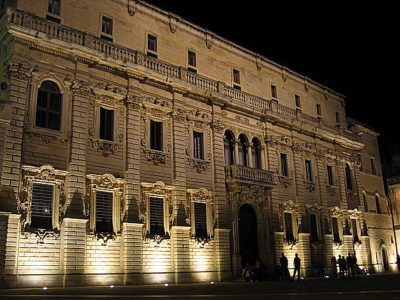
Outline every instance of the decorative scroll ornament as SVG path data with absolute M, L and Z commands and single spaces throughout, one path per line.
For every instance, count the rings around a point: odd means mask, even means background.
M 25 80 L 31 77 L 32 75 L 32 71 L 36 69 L 35 68 L 31 68 L 29 64 L 25 63 L 12 63 L 9 68 L 9 72 L 15 75 L 18 79 Z
M 285 188 L 288 188 L 291 184 L 292 182 L 292 178 L 285 176 L 277 176 L 278 178 L 279 183 Z
M 171 14 L 170 13 L 168 17 L 169 19 L 169 28 L 171 32 L 171 33 L 175 33 L 177 29 L 178 25 L 178 19 L 174 16 Z
M 128 0 L 127 7 L 128 14 L 131 16 L 134 16 L 137 12 L 137 10 L 136 6 L 133 5 L 134 0 L 133 2 L 133 0 Z
M 225 128 L 225 124 L 220 120 L 216 120 L 211 123 L 211 128 L 215 129 L 215 131 L 219 133 L 223 133 L 223 131 Z
M 26 239 L 36 239 L 36 243 L 39 244 L 44 244 L 44 243 L 46 239 L 55 240 L 59 239 L 60 235 L 60 232 L 57 230 L 50 231 L 43 229 L 39 229 L 33 232 L 24 232 L 24 235 Z
M 165 164 L 166 162 L 167 154 L 163 152 L 155 150 L 147 149 L 143 149 L 145 159 L 148 161 L 151 161 L 157 166 L 161 164 Z
M 195 159 L 189 158 L 188 160 L 189 164 L 192 168 L 196 169 L 197 173 L 201 173 L 205 171 L 209 168 L 210 162 L 203 160 L 199 159 Z
M 308 190 L 310 192 L 312 192 L 316 190 L 316 186 L 314 182 L 310 181 L 304 180 L 304 185 L 307 191 Z
M 205 39 L 206 47 L 209 49 L 211 49 L 213 45 L 213 36 L 209 33 L 206 30 L 205 35 Z
M 117 233 L 116 235 L 113 231 L 112 233 L 106 232 L 97 232 L 92 236 L 92 240 L 93 240 L 97 241 L 99 245 L 103 246 L 107 246 L 109 242 L 114 241 L 117 239 Z

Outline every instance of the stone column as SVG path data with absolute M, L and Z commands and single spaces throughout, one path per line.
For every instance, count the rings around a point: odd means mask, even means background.
M 299 237 L 298 244 L 299 253 L 298 253 L 301 260 L 301 276 L 305 277 L 308 276 L 312 275 L 312 265 L 311 256 L 310 237 L 310 233 L 299 233 Z
M 254 168 L 252 167 L 254 167 L 253 164 L 252 152 L 253 144 L 251 143 L 249 143 L 247 148 L 248 156 L 248 167 Z
M 8 223 L 6 229 L 5 254 L 4 252 L 4 265 L 3 274 L 6 275 L 5 282 L 6 286 L 10 288 L 15 288 L 17 284 L 17 280 L 16 276 L 6 276 L 9 275 L 18 275 L 18 265 L 19 243 L 20 230 L 21 226 L 20 219 L 20 215 L 10 214 L 8 217 Z
M 142 232 L 143 224 L 133 223 L 123 223 L 122 228 L 122 240 L 121 259 L 123 266 L 123 270 L 126 275 L 126 285 L 139 283 L 136 277 L 132 275 L 126 273 L 138 273 L 142 272 L 143 259 L 142 256 L 143 241 Z
M 235 138 L 234 143 L 234 161 L 235 159 L 234 163 L 237 165 L 241 164 L 240 163 L 239 154 L 239 140 L 236 140 Z

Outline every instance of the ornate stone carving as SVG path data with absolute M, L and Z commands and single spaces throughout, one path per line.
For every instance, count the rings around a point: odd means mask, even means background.
M 167 154 L 163 152 L 155 150 L 147 149 L 143 149 L 145 159 L 148 161 L 151 161 L 157 166 L 161 164 L 165 164 L 166 162 Z
M 277 176 L 279 182 L 284 188 L 288 188 L 291 184 L 292 182 L 292 178 L 285 176 Z
M 137 10 L 136 6 L 134 6 L 133 2 L 135 1 L 131 0 L 128 0 L 127 7 L 128 14 L 131 16 L 134 16 L 136 14 Z
M 331 196 L 335 196 L 336 192 L 336 188 L 332 186 L 328 185 L 326 185 L 326 189 L 327 193 Z
M 59 239 L 60 235 L 60 233 L 57 229 L 52 231 L 50 231 L 43 229 L 38 229 L 38 230 L 31 232 L 25 232 L 23 233 L 26 239 L 36 239 L 36 243 L 39 244 L 44 244 L 46 239 L 54 240 Z
M 59 229 L 60 227 L 60 218 L 66 211 L 68 203 L 66 203 L 66 197 L 64 189 L 64 183 L 68 172 L 56 170 L 51 165 L 45 165 L 40 167 L 22 166 L 22 183 L 19 188 L 17 207 L 18 212 L 22 215 L 22 223 L 24 228 L 28 229 L 31 222 L 33 183 L 42 183 L 54 185 L 53 198 L 53 210 L 52 223 L 54 228 Z
M 89 83 L 83 80 L 78 80 L 76 79 L 72 81 L 71 88 L 72 93 L 86 97 L 89 95 Z
M 216 120 L 211 123 L 211 128 L 215 129 L 215 131 L 219 133 L 223 133 L 223 131 L 225 128 L 225 124 L 220 120 Z
M 164 226 L 166 234 L 169 236 L 170 232 L 170 228 L 174 221 L 176 217 L 176 212 L 174 206 L 172 195 L 174 187 L 165 185 L 165 183 L 159 181 L 154 183 L 141 183 L 141 197 L 138 203 L 139 215 L 139 219 L 143 221 L 145 225 L 144 232 L 143 230 L 144 236 L 148 236 L 150 230 L 149 217 L 149 205 L 150 197 L 156 197 L 163 198 L 166 209 L 167 215 L 164 215 Z
M 169 13 L 168 19 L 169 17 L 169 28 L 171 32 L 171 33 L 175 33 L 177 29 L 178 25 L 178 19 L 174 16 L 170 14 Z
M 308 190 L 310 192 L 312 192 L 316 190 L 316 186 L 314 182 L 310 181 L 304 180 L 304 185 L 307 191 Z
M 210 162 L 204 160 L 198 159 L 196 159 L 188 158 L 188 160 L 190 167 L 194 168 L 199 173 L 201 173 L 205 171 L 209 168 Z
M 32 70 L 36 69 L 31 67 L 29 64 L 25 63 L 14 63 L 10 65 L 9 70 L 10 73 L 15 75 L 18 79 L 25 80 L 31 77 L 32 73 Z
M 204 246 L 205 243 L 209 242 L 209 238 L 214 235 L 214 230 L 216 226 L 216 222 L 214 202 L 214 194 L 205 188 L 198 189 L 188 189 L 187 194 L 185 206 L 185 210 L 187 218 L 186 221 L 188 225 L 194 225 L 194 220 L 192 217 L 192 213 L 194 209 L 193 204 L 195 202 L 206 203 L 207 224 L 207 228 L 208 236 L 205 238 L 200 238 L 196 239 L 196 242 L 201 244 Z M 194 237 L 193 226 L 192 227 L 192 237 Z

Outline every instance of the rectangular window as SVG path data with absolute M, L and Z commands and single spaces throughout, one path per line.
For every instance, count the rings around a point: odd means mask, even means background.
M 280 154 L 281 162 L 281 170 L 282 176 L 286 176 L 287 178 L 288 174 L 287 157 L 287 155 L 283 153 Z
M 292 220 L 292 214 L 290 213 L 285 213 L 285 226 L 286 240 L 289 241 L 294 241 L 293 229 Z
M 40 88 L 38 92 L 37 104 L 36 117 L 36 126 L 50 129 L 55 130 L 60 130 L 61 120 L 61 111 L 62 101 L 61 94 L 50 91 Z
M 321 117 L 319 116 L 321 116 L 321 108 L 320 104 L 316 104 L 317 116 Z
M 102 32 L 103 34 L 101 36 L 102 38 L 112 42 L 113 41 L 112 37 L 113 31 L 113 20 L 107 17 L 103 16 L 102 19 Z
M 318 233 L 317 216 L 315 214 L 311 214 L 310 217 L 311 235 L 312 242 L 313 241 L 318 241 L 319 239 Z
M 310 181 L 314 181 L 312 180 L 312 176 L 311 161 L 309 160 L 305 160 L 306 176 L 306 180 L 312 182 Z
M 31 218 L 31 228 L 48 229 L 53 229 L 52 223 L 53 203 L 54 186 L 49 184 L 40 184 L 34 183 L 32 189 L 32 195 Z
M 357 224 L 357 220 L 355 219 L 351 219 L 352 228 L 353 236 L 354 241 L 359 241 L 358 231 Z
M 233 87 L 236 89 L 241 90 L 240 83 L 241 85 L 240 75 L 240 71 L 235 69 L 233 69 L 233 84 L 234 82 Z
M 147 49 L 148 50 L 147 55 L 156 58 L 158 58 L 157 51 L 157 37 L 156 37 L 152 35 L 148 34 Z
M 60 16 L 60 0 L 48 0 L 48 13 L 58 16 Z
M 374 158 L 370 158 L 371 169 L 371 173 L 374 175 L 377 175 L 376 170 L 375 164 L 375 160 Z
M 301 104 L 300 97 L 301 96 L 295 95 L 295 100 L 296 108 L 301 108 Z
M 334 243 L 335 242 L 337 243 L 340 242 L 340 237 L 339 232 L 338 221 L 337 217 L 332 217 L 332 229 Z
M 197 67 L 196 57 L 196 53 L 192 51 L 189 50 L 188 53 L 188 70 L 192 72 L 197 73 L 196 67 Z
M 207 237 L 207 224 L 206 207 L 206 203 L 199 203 L 195 202 L 194 204 L 195 224 L 195 233 L 196 237 Z
M 193 144 L 194 158 L 197 159 L 204 159 L 203 140 L 203 133 L 195 132 L 193 132 Z
M 114 110 L 109 110 L 102 107 L 100 109 L 100 128 L 99 135 L 100 139 L 104 140 L 113 141 L 114 131 Z
M 163 235 L 165 234 L 164 225 L 164 200 L 165 199 L 161 198 L 150 197 L 149 202 L 149 207 L 150 229 L 150 234 L 153 235 Z
M 158 122 L 156 121 L 150 120 L 150 148 L 154 150 L 162 151 L 163 149 L 163 142 L 162 144 L 163 138 L 163 126 L 162 122 Z
M 96 223 L 95 228 L 96 232 L 101 232 L 112 233 L 113 231 L 113 192 L 108 192 L 96 191 Z
M 271 85 L 271 94 L 272 98 L 275 98 L 276 100 L 277 96 L 277 89 L 275 85 Z
M 340 117 L 339 112 L 336 112 L 335 115 L 337 125 L 338 124 L 340 124 Z
M 333 177 L 332 166 L 328 165 L 327 168 L 328 180 L 328 184 L 331 186 L 333 186 Z

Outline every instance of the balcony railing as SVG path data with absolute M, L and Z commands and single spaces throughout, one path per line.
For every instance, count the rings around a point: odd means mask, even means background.
M 227 182 L 231 182 L 254 183 L 266 185 L 275 185 L 274 178 L 274 173 L 266 170 L 257 169 L 239 165 L 231 165 L 225 167 L 225 175 Z
M 344 136 L 353 140 L 357 140 L 357 136 L 353 133 L 340 128 L 315 117 L 277 103 L 276 101 L 269 100 L 234 89 L 221 82 L 190 72 L 185 68 L 173 65 L 155 58 L 150 57 L 139 51 L 130 49 L 99 38 L 89 33 L 80 31 L 39 17 L 19 10 L 11 10 L 6 17 L 9 24 L 26 29 L 28 33 L 36 36 L 41 33 L 52 39 L 60 40 L 69 44 L 73 44 L 97 52 L 105 57 L 117 60 L 122 64 L 129 63 L 139 65 L 158 74 L 171 78 L 175 78 L 181 80 L 201 89 L 216 93 L 229 99 L 230 103 L 244 107 L 262 114 L 268 114 L 278 116 L 281 118 L 294 119 L 311 124 L 322 129 Z

